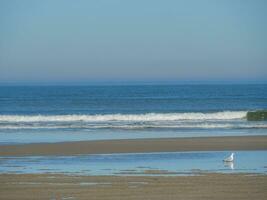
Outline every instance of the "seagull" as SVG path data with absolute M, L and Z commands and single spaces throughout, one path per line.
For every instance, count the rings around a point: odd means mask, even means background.
M 234 160 L 234 153 L 231 153 L 231 155 L 223 160 L 225 162 L 233 162 Z

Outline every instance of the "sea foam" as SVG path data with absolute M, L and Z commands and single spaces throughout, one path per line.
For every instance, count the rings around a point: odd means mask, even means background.
M 177 121 L 206 120 L 227 120 L 242 119 L 246 118 L 247 111 L 222 111 L 224 112 L 204 113 L 158 113 L 136 114 L 113 114 L 91 115 L 76 115 L 78 114 L 70 115 L 0 115 L 0 122 L 73 122 L 77 121 L 92 122 L 119 121 L 134 121 L 138 122 L 161 121 Z
M 223 111 L 225 112 L 202 113 L 158 113 L 136 114 L 113 114 L 91 115 L 14 115 L 0 115 L 0 129 L 73 129 L 147 129 L 151 128 L 158 129 L 234 129 L 267 128 L 267 124 L 263 122 L 248 122 L 246 119 L 246 111 Z

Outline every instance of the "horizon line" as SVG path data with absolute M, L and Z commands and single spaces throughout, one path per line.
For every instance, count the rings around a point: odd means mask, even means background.
M 239 80 L 235 81 L 231 80 L 222 80 L 216 81 L 212 80 L 208 81 L 199 80 L 193 81 L 189 80 L 185 81 L 158 81 L 154 80 L 156 81 L 50 81 L 52 82 L 46 81 L 39 81 L 41 82 L 33 81 L 21 81 L 5 82 L 1 82 L 0 80 L 0 86 L 116 86 L 147 85 L 258 85 L 267 84 L 267 80 Z

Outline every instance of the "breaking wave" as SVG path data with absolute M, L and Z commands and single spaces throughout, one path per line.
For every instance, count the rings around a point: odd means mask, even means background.
M 120 121 L 133 121 L 137 122 L 162 121 L 195 120 L 227 120 L 242 119 L 246 117 L 246 111 L 223 111 L 225 112 L 205 113 L 158 113 L 136 114 L 116 114 L 94 115 L 36 115 L 0 115 L 0 123 L 3 122 L 74 122 L 78 121 L 91 122 L 97 122 Z
M 158 129 L 217 129 L 215 128 L 223 129 L 248 128 L 267 128 L 267 124 L 264 122 L 253 123 L 255 122 L 247 122 L 246 117 L 247 111 L 223 111 L 225 112 L 203 113 L 158 113 L 136 114 L 114 114 L 92 115 L 15 115 L 0 115 L 0 130 L 7 129 L 130 129 L 147 129 L 151 128 Z

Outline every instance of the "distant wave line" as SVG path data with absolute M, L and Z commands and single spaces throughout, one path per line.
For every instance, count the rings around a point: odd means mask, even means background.
M 195 129 L 193 128 L 200 129 L 222 129 L 220 128 L 227 129 L 247 129 L 258 128 L 267 129 L 267 125 L 261 124 L 240 124 L 236 125 L 232 124 L 218 124 L 212 123 L 214 124 L 198 124 L 192 125 L 194 124 L 188 125 L 187 124 L 181 125 L 59 125 L 49 125 L 43 126 L 21 125 L 0 125 L 0 130 L 7 129 L 13 130 L 20 129 L 124 129 L 128 130 L 133 129 L 154 129 L 152 128 L 159 129 Z
M 130 121 L 139 122 L 162 121 L 177 121 L 208 120 L 229 120 L 242 119 L 246 118 L 247 111 L 222 111 L 224 112 L 204 113 L 199 112 L 183 113 L 157 113 L 135 114 L 106 114 L 84 115 L 77 114 L 69 115 L 0 115 L 0 123 L 7 122 L 26 122 L 24 123 L 31 122 L 76 122 L 80 121 L 85 122 L 97 122 L 120 121 Z

